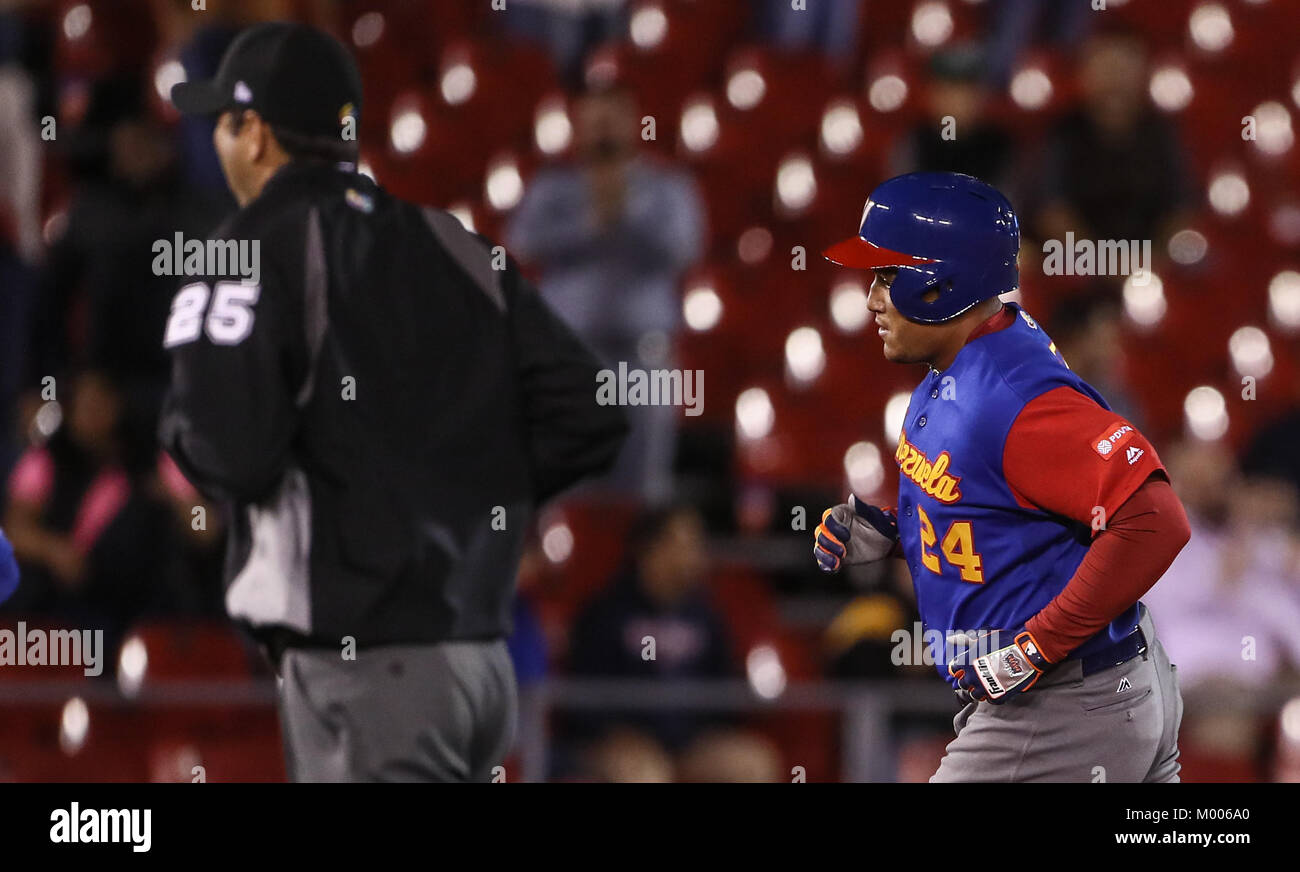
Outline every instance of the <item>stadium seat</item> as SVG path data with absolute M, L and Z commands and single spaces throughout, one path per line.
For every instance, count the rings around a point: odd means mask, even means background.
M 141 71 L 156 48 L 157 32 L 154 19 L 147 0 L 61 0 L 54 7 L 52 21 L 55 38 L 55 66 L 62 77 L 98 77 L 129 70 Z
M 121 681 L 123 671 L 138 672 L 139 687 L 144 688 L 160 683 L 194 680 L 249 680 L 254 671 L 255 656 L 250 645 L 233 626 L 225 622 L 150 622 L 136 625 L 127 633 L 123 643 L 119 676 Z
M 211 737 L 174 736 L 156 739 L 148 749 L 149 780 L 153 782 L 192 782 L 197 779 L 217 783 L 240 782 L 279 782 L 287 778 L 278 724 L 274 712 L 269 710 L 255 723 L 245 724 L 239 732 Z
M 530 588 L 540 619 L 551 631 L 569 626 L 584 602 L 613 579 L 623 566 L 625 538 L 640 508 L 634 502 L 576 495 L 551 505 L 538 519 L 538 533 L 544 559 L 538 563 L 538 573 Z M 548 533 L 562 528 L 568 533 L 555 533 L 557 546 L 548 541 Z

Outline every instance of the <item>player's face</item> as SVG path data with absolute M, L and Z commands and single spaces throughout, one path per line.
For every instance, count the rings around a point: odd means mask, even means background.
M 213 133 L 214 145 L 225 177 L 232 193 L 241 207 L 255 198 L 258 192 L 254 163 L 259 153 L 260 120 L 248 113 L 225 112 L 219 118 Z
M 883 342 L 883 354 L 887 360 L 897 363 L 912 363 L 929 362 L 942 343 L 933 326 L 918 324 L 907 319 L 894 308 L 890 296 L 890 287 L 899 271 L 893 268 L 874 269 L 875 276 L 868 298 L 868 308 L 874 315 L 878 333 Z

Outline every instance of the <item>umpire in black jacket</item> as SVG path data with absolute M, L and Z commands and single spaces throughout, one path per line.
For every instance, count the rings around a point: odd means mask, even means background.
M 182 244 L 187 257 L 163 342 L 173 356 L 173 375 L 161 426 L 162 443 L 193 483 L 231 509 L 226 598 L 227 610 L 266 646 L 280 674 L 281 717 L 290 774 L 294 780 L 487 781 L 511 747 L 516 710 L 514 675 L 505 645 L 520 549 L 535 505 L 583 477 L 610 467 L 626 434 L 622 411 L 596 403 L 597 360 L 545 305 L 501 251 L 446 213 L 397 200 L 355 170 L 361 85 L 353 60 L 337 41 L 304 25 L 273 23 L 249 28 L 231 44 L 213 80 L 177 84 L 171 99 L 184 112 L 218 117 L 213 142 L 240 210 L 206 242 Z

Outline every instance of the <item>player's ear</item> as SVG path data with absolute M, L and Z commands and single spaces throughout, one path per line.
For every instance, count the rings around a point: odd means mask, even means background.
M 258 161 L 269 151 L 270 141 L 273 136 L 270 125 L 255 112 L 250 110 L 247 117 L 247 123 L 249 127 L 249 156 L 252 162 Z

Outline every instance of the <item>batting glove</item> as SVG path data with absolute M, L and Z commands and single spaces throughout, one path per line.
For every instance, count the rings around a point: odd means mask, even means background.
M 816 531 L 816 541 L 813 552 L 822 572 L 836 572 L 844 565 L 855 565 L 878 561 L 889 555 L 899 540 L 897 517 L 890 511 L 861 502 L 851 494 L 848 502 L 826 510 Z
M 960 637 L 958 650 L 948 664 L 949 675 L 955 680 L 957 696 L 964 702 L 985 702 L 999 704 L 1030 689 L 1052 664 L 1043 654 L 1032 634 L 1022 625 L 1014 630 L 981 630 L 972 638 L 968 636 Z

